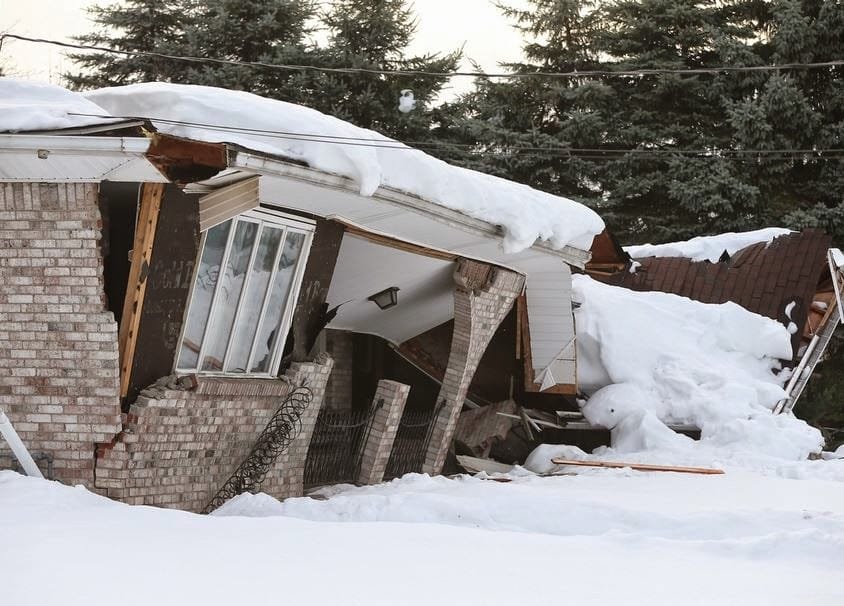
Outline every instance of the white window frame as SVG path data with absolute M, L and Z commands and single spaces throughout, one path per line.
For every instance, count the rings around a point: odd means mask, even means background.
M 190 288 L 174 360 L 174 373 L 181 375 L 195 375 L 240 378 L 276 378 L 301 288 L 315 229 L 315 221 L 264 207 L 259 207 L 226 220 L 209 226 L 202 232 Z M 221 370 L 210 371 L 201 369 L 209 334 L 208 327 L 212 325 L 218 303 L 223 274 L 230 258 L 234 236 L 239 222 L 257 223 L 258 227 L 248 263 L 248 270 L 241 289 L 225 351 L 222 367 L 227 367 L 244 301 L 252 275 L 252 268 L 259 246 L 264 225 L 283 230 L 263 301 L 259 318 L 244 373 Z M 195 368 L 182 368 L 178 366 L 193 301 L 193 297 L 208 232 L 216 226 L 232 220 L 227 237 L 218 277 L 199 349 Z M 284 243 L 289 233 L 300 233 L 304 235 L 302 247 L 279 324 L 278 334 L 273 345 L 267 370 L 263 372 L 251 372 L 257 343 L 272 293 L 272 285 L 278 273 L 278 263 L 284 248 Z

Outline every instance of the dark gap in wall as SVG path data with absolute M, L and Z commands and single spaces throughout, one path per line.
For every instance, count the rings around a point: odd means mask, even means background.
M 104 288 L 107 299 L 107 308 L 114 314 L 116 321 L 120 323 L 130 267 L 129 252 L 132 248 L 133 244 L 140 183 L 120 183 L 104 181 L 100 184 L 99 203 L 102 220 L 102 233 L 101 246 L 104 262 Z
M 146 291 L 141 316 L 127 397 L 124 403 L 124 412 L 136 398 L 139 392 L 159 379 L 172 373 L 177 353 L 178 340 L 186 307 L 200 241 L 198 195 L 187 195 L 175 185 L 168 184 L 163 195 L 153 246 Z

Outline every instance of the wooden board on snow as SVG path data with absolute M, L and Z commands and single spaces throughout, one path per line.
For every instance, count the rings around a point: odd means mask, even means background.
M 628 468 L 639 471 L 651 471 L 672 472 L 702 474 L 724 474 L 724 470 L 713 468 L 687 467 L 679 466 L 668 466 L 621 462 L 599 461 L 567 460 L 568 459 L 552 459 L 551 462 L 558 465 L 565 465 L 610 468 Z

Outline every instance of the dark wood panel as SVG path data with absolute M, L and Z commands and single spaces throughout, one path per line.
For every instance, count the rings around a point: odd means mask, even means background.
M 334 221 L 316 218 L 316 226 L 302 283 L 284 353 L 286 361 L 302 361 L 307 359 L 318 335 L 330 319 L 327 314 L 328 306 L 326 299 L 336 264 L 344 232 L 344 226 Z M 335 305 L 339 302 L 330 302 Z
M 198 196 L 185 194 L 174 185 L 168 185 L 162 200 L 149 271 L 149 282 L 141 315 L 136 348 L 126 401 L 134 401 L 139 391 L 172 372 L 177 351 L 178 343 L 200 241 L 198 201 Z

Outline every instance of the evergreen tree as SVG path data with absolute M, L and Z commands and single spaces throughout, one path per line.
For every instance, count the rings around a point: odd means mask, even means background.
M 446 77 L 416 75 L 404 77 L 387 76 L 368 73 L 323 73 L 302 74 L 299 81 L 306 96 L 303 100 L 305 104 L 358 125 L 407 141 L 428 141 L 431 137 L 431 125 L 434 113 L 430 107 L 447 81 Z M 320 17 L 330 37 L 318 60 L 324 67 L 435 72 L 449 72 L 457 69 L 461 52 L 407 56 L 407 49 L 416 31 L 416 24 L 406 0 L 336 0 Z M 398 99 L 403 88 L 412 90 L 417 108 L 407 114 L 398 112 Z
M 181 49 L 183 26 L 192 13 L 192 0 L 126 0 L 122 3 L 105 6 L 93 6 L 87 9 L 96 28 L 95 32 L 74 38 L 80 43 L 108 48 L 119 51 L 179 54 Z M 79 72 L 65 74 L 65 78 L 72 88 L 81 89 L 122 85 L 137 82 L 172 79 L 184 66 L 171 60 L 154 57 L 120 55 L 106 52 L 80 53 L 68 55 L 82 68 Z
M 605 146 L 610 149 L 635 150 L 603 164 L 595 174 L 607 198 L 606 218 L 623 241 L 642 240 L 662 241 L 745 227 L 759 211 L 761 200 L 758 186 L 744 178 L 742 166 L 732 155 L 717 152 L 731 147 L 731 133 L 725 119 L 725 102 L 753 86 L 733 73 L 690 75 L 664 74 L 607 77 L 605 83 L 613 89 L 616 103 L 612 128 L 606 135 Z M 617 0 L 602 7 L 604 25 L 597 41 L 597 48 L 615 70 L 670 69 L 702 69 L 731 63 L 729 53 L 736 55 L 733 60 L 760 62 L 753 54 L 737 53 L 755 36 L 752 29 L 734 18 L 739 3 L 724 3 L 708 0 Z
M 310 23 L 316 16 L 315 4 L 310 0 L 207 0 L 201 4 L 184 29 L 184 55 L 222 59 L 240 62 L 275 64 L 313 64 L 315 49 L 308 39 L 311 29 Z M 296 71 L 241 65 L 227 65 L 215 63 L 195 63 L 186 65 L 173 80 L 177 82 L 206 85 L 247 91 L 266 96 L 297 101 Z
M 540 151 L 544 149 L 562 147 L 589 148 L 601 145 L 612 105 L 611 91 L 597 79 L 554 79 L 529 77 L 531 73 L 598 69 L 601 64 L 591 45 L 598 24 L 594 2 L 587 0 L 531 0 L 527 8 L 519 9 L 503 5 L 498 6 L 525 38 L 525 62 L 502 65 L 508 70 L 528 77 L 498 81 L 482 78 L 477 81 L 475 90 L 448 108 L 457 115 L 442 129 L 444 138 L 473 148 L 469 156 L 462 150 L 442 155 L 451 161 L 589 203 L 600 197 L 591 178 L 594 171 L 593 160 L 558 152 Z

